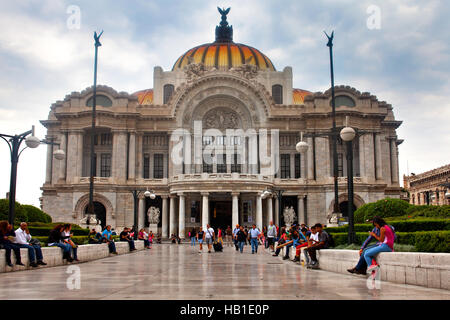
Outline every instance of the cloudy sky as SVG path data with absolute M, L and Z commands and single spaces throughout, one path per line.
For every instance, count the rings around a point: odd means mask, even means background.
M 330 87 L 328 51 L 323 31 L 335 30 L 335 83 L 353 86 L 362 92 L 366 90 L 393 105 L 396 118 L 403 121 L 397 135 L 406 141 L 400 146 L 400 174 L 411 172 L 420 173 L 450 163 L 450 85 L 449 81 L 450 61 L 450 3 L 442 1 L 373 0 L 369 1 L 353 0 L 328 1 L 268 0 L 224 1 L 202 0 L 118 1 L 96 0 L 82 1 L 44 0 L 0 1 L 0 133 L 13 134 L 29 130 L 35 124 L 38 137 L 45 138 L 45 129 L 38 121 L 47 118 L 51 104 L 73 91 L 80 91 L 93 84 L 93 31 L 104 30 L 100 52 L 98 82 L 129 93 L 152 87 L 153 66 L 170 69 L 177 58 L 188 49 L 200 44 L 214 41 L 214 29 L 220 20 L 216 7 L 232 7 L 228 19 L 234 30 L 234 40 L 257 48 L 269 56 L 278 70 L 292 65 L 294 74 L 294 86 L 312 91 L 324 91 Z M 20 158 L 18 174 L 17 201 L 38 205 L 45 176 L 46 146 L 25 150 Z M 8 147 L 4 141 L 0 141 L 0 199 L 9 191 L 10 163 Z M 71 8 L 79 8 L 80 16 L 79 29 Z M 379 11 L 380 21 L 375 20 Z

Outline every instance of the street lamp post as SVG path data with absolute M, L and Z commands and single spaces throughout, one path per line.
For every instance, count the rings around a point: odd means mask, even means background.
M 95 215 L 94 209 L 93 196 L 94 188 L 94 184 L 95 160 L 94 154 L 95 132 L 96 110 L 96 97 L 97 75 L 98 46 L 101 46 L 100 40 L 101 34 L 102 36 L 103 30 L 98 36 L 96 32 L 94 34 L 95 45 L 94 72 L 93 100 L 92 113 L 91 143 L 90 148 L 90 173 L 89 196 L 89 202 L 88 206 L 86 223 L 88 228 L 89 228 L 90 219 L 91 215 Z
M 40 140 L 35 135 L 35 129 L 32 125 L 32 129 L 23 133 L 14 136 L 5 134 L 0 134 L 0 138 L 2 138 L 8 145 L 10 150 L 11 156 L 11 167 L 10 182 L 9 203 L 8 222 L 14 226 L 15 210 L 16 189 L 17 173 L 17 169 L 19 158 L 24 149 L 28 147 L 31 148 L 37 148 L 41 143 L 55 145 L 59 145 L 52 141 Z M 63 150 L 57 150 L 53 156 L 58 160 L 63 160 L 65 155 Z M 24 139 L 27 146 L 19 152 L 20 146 Z
M 133 194 L 134 208 L 134 225 L 133 227 L 134 237 L 135 241 L 137 238 L 139 218 L 138 217 L 138 200 L 140 195 L 144 191 L 140 191 L 135 189 L 136 190 L 131 190 L 132 196 Z M 156 198 L 156 194 L 152 191 L 147 190 L 144 192 L 144 196 L 151 199 L 155 199 Z
M 337 137 L 336 122 L 335 101 L 334 78 L 333 56 L 332 49 L 333 46 L 334 30 L 329 37 L 325 32 L 326 37 L 327 35 L 328 41 L 327 46 L 329 47 L 330 65 L 331 84 L 332 104 L 332 141 L 333 163 L 334 190 L 335 199 L 334 204 L 333 214 L 339 214 L 338 185 L 338 170 L 337 147 Z
M 355 137 L 356 133 L 354 129 L 348 126 L 348 117 L 346 117 L 346 127 L 343 128 L 340 133 L 342 140 L 346 142 L 347 150 L 347 173 L 348 195 L 348 218 L 349 222 L 348 235 L 348 244 L 351 244 L 355 242 L 354 222 L 353 211 L 354 194 L 353 181 L 353 152 L 352 141 Z

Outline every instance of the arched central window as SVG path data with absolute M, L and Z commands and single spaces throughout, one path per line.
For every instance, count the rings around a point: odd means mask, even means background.
M 166 104 L 167 104 L 174 91 L 174 86 L 171 84 L 165 84 L 164 87 L 163 92 L 164 90 L 163 97 L 163 103 Z
M 112 106 L 112 102 L 111 99 L 104 95 L 96 95 L 96 106 L 110 107 Z M 90 107 L 93 107 L 93 96 L 91 96 L 87 101 L 86 105 Z
M 356 106 L 355 101 L 351 98 L 347 96 L 343 95 L 340 95 L 335 97 L 335 106 L 338 107 L 343 106 L 350 107 L 354 107 Z M 330 106 L 332 106 L 332 100 L 330 100 Z
M 283 102 L 283 88 L 281 85 L 277 84 L 272 86 L 272 96 L 276 104 L 282 104 Z

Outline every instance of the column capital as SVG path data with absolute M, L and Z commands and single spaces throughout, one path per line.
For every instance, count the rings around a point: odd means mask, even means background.
M 209 192 L 201 192 L 200 194 L 203 196 L 208 197 L 209 196 Z
M 162 194 L 159 196 L 163 199 L 165 199 L 169 198 L 169 195 L 168 194 Z
M 240 194 L 240 192 L 231 192 L 231 195 L 234 196 L 239 196 Z
M 182 192 L 180 192 L 176 194 L 180 197 L 185 197 L 185 194 Z

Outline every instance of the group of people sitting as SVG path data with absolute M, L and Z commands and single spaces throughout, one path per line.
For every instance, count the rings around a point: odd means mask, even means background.
M 289 259 L 289 252 L 291 247 L 295 247 L 296 251 L 295 258 L 291 261 L 296 262 L 300 262 L 300 257 L 301 249 L 305 248 L 303 252 L 305 257 L 306 265 L 309 268 L 318 269 L 317 250 L 329 248 L 331 244 L 330 234 L 323 230 L 322 224 L 318 223 L 309 228 L 304 224 L 299 225 L 295 223 L 288 229 L 285 227 L 281 228 L 280 235 L 278 239 L 278 245 L 275 251 L 272 244 L 270 247 L 274 252 L 273 256 L 278 256 L 282 247 L 286 247 L 285 252 L 284 260 Z
M 89 238 L 88 242 L 92 244 L 104 243 L 108 243 L 110 253 L 117 254 L 115 244 L 112 236 L 117 234 L 112 230 L 110 225 L 107 225 L 102 232 L 98 232 L 94 229 L 90 230 Z M 119 239 L 121 241 L 128 242 L 130 251 L 136 251 L 134 240 L 134 233 L 131 228 L 125 227 L 121 233 L 120 232 Z M 137 235 L 137 239 L 144 241 L 144 246 L 146 249 L 150 249 L 153 243 L 154 235 L 151 230 L 148 234 L 144 228 L 139 230 Z

